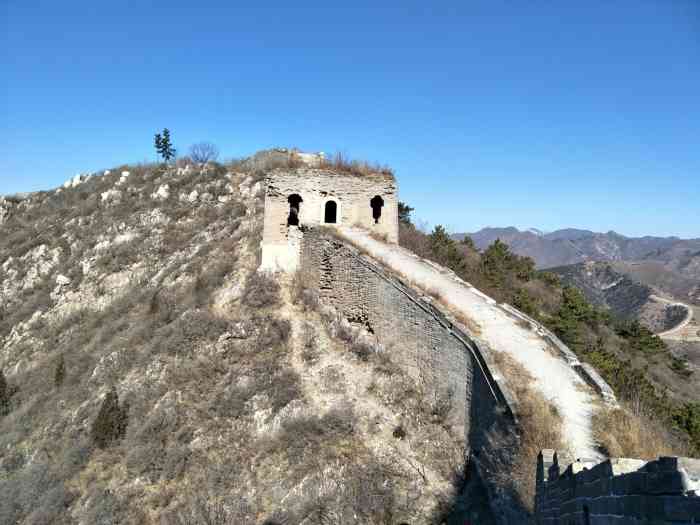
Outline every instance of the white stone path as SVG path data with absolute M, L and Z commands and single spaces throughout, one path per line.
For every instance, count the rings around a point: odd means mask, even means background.
M 376 259 L 424 289 L 439 293 L 442 299 L 456 312 L 460 312 L 480 326 L 479 337 L 495 350 L 506 352 L 525 367 L 535 379 L 535 387 L 554 404 L 563 418 L 564 438 L 575 458 L 602 459 L 595 448 L 591 430 L 591 414 L 595 408 L 596 394 L 565 361 L 549 348 L 547 342 L 535 332 L 520 326 L 496 305 L 495 301 L 469 285 L 455 280 L 452 273 L 432 263 L 424 260 L 403 248 L 374 239 L 365 231 L 357 228 L 339 227 L 340 232 L 354 244 L 364 250 Z

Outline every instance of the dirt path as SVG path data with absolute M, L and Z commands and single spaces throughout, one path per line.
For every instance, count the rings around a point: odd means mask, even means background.
M 673 301 L 667 299 L 656 295 L 652 295 L 651 298 L 660 302 L 662 302 L 672 306 L 681 306 L 685 308 L 687 313 L 685 319 L 681 321 L 678 325 L 668 330 L 658 333 L 658 337 L 672 339 L 685 340 L 700 340 L 700 337 L 693 339 L 692 338 L 688 339 L 683 331 L 691 322 L 694 316 L 694 312 L 692 307 L 681 302 Z
M 565 439 L 575 457 L 601 458 L 596 450 L 591 430 L 591 415 L 595 408 L 596 395 L 563 359 L 551 352 L 546 341 L 534 332 L 520 326 L 496 305 L 495 301 L 468 284 L 458 280 L 449 272 L 435 264 L 425 261 L 403 248 L 373 239 L 363 230 L 341 227 L 341 233 L 376 259 L 424 289 L 437 292 L 450 307 L 474 321 L 480 329 L 480 337 L 495 350 L 506 352 L 523 365 L 535 379 L 535 386 L 546 398 L 556 406 L 563 418 L 563 428 Z

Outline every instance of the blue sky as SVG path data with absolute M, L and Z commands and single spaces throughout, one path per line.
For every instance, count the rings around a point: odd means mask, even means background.
M 348 2 L 346 7 L 333 7 L 334 2 L 301 3 L 181 2 L 99 2 L 0 0 L 2 39 L 0 60 L 0 194 L 52 188 L 77 173 L 155 158 L 151 140 L 155 131 L 168 126 L 181 153 L 197 140 L 216 142 L 224 157 L 239 157 L 270 146 L 296 146 L 304 150 L 343 153 L 393 166 L 400 182 L 400 197 L 417 208 L 416 216 L 432 224 L 443 223 L 454 231 L 472 231 L 488 225 L 542 228 L 577 227 L 635 235 L 650 234 L 700 238 L 700 0 L 589 0 L 578 2 L 533 0 L 438 2 Z

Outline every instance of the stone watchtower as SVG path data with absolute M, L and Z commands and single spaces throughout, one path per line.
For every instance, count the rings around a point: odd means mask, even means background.
M 279 168 L 271 172 L 266 181 L 266 187 L 261 270 L 294 272 L 299 264 L 301 238 L 305 228 L 323 225 L 329 227 L 350 226 L 360 227 L 386 237 L 387 242 L 398 243 L 398 221 L 397 184 L 392 174 L 383 172 L 370 172 L 359 174 L 330 167 L 315 167 L 307 161 L 306 166 L 297 168 Z

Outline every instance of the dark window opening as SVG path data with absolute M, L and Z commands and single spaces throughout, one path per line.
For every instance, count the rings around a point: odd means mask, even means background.
M 591 524 L 590 517 L 590 512 L 588 506 L 584 505 L 583 509 L 584 519 L 584 523 L 585 525 L 589 525 Z
M 352 324 L 357 324 L 362 325 L 366 329 L 369 334 L 374 334 L 373 328 L 369 320 L 365 314 L 356 315 L 348 318 L 348 322 Z
M 372 214 L 375 224 L 379 224 L 379 219 L 381 216 L 381 209 L 384 205 L 384 201 L 383 201 L 382 197 L 377 195 L 371 199 L 370 204 L 373 211 Z
M 288 201 L 290 208 L 287 223 L 288 226 L 299 226 L 299 219 L 300 203 L 304 201 L 299 194 L 293 194 L 288 197 Z
M 333 223 L 333 224 L 337 222 L 337 203 L 334 201 L 329 201 L 325 203 L 324 218 L 324 222 L 327 223 Z

